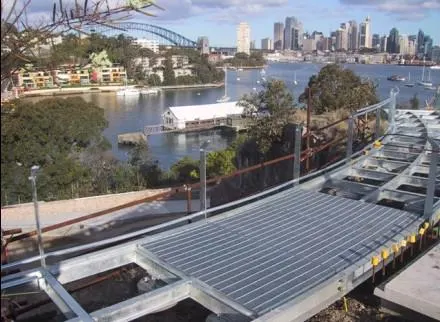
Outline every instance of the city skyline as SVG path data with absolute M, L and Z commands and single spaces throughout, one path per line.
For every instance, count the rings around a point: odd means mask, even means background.
M 412 35 L 417 33 L 419 28 L 432 36 L 436 45 L 440 44 L 440 34 L 437 23 L 440 16 L 440 0 L 385 0 L 381 1 L 353 0 L 329 0 L 324 3 L 318 0 L 225 0 L 220 4 L 211 0 L 189 0 L 177 3 L 171 0 L 157 0 L 157 4 L 163 7 L 166 11 L 155 11 L 156 17 L 147 17 L 135 16 L 130 20 L 153 24 L 178 32 L 188 38 L 195 40 L 202 35 L 207 36 L 213 46 L 231 46 L 235 44 L 236 26 L 239 22 L 247 22 L 252 30 L 252 39 L 258 42 L 265 37 L 273 38 L 273 22 L 284 21 L 287 16 L 296 16 L 303 24 L 304 32 L 320 31 L 327 35 L 332 31 L 337 30 L 341 23 L 356 20 L 358 24 L 364 20 L 366 16 L 370 16 L 373 22 L 372 29 L 372 34 L 386 35 L 394 26 L 402 34 Z M 51 12 L 51 3 L 32 1 L 29 16 L 34 19 L 38 19 L 44 16 L 49 17 Z

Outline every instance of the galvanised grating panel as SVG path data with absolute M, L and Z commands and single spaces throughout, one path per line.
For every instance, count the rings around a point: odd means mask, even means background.
M 290 300 L 364 258 L 406 228 L 422 221 L 418 216 L 407 212 L 363 202 L 328 195 L 316 192 L 304 191 L 297 188 L 285 191 L 232 211 L 221 217 L 190 225 L 184 230 L 166 233 L 155 237 L 143 246 L 164 261 L 187 275 L 198 279 L 213 287 L 235 301 L 260 314 L 264 313 Z

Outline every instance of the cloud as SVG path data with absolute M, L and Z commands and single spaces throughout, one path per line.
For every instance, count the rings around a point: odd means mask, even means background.
M 398 20 L 406 20 L 419 21 L 423 19 L 434 12 L 440 12 L 440 0 L 339 0 L 342 5 L 366 7 L 366 9 L 371 8 L 375 10 L 384 12 L 397 17 Z

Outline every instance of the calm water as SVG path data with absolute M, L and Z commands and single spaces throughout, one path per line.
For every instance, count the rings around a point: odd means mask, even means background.
M 206 104 L 213 103 L 225 93 L 223 88 L 216 89 L 167 91 L 155 96 L 129 97 L 118 97 L 113 93 L 83 95 L 85 99 L 93 101 L 105 110 L 105 114 L 109 122 L 109 127 L 103 132 L 112 144 L 113 153 L 118 159 L 126 160 L 129 148 L 117 145 L 117 135 L 126 132 L 141 131 L 145 125 L 161 124 L 161 115 L 168 106 Z M 199 133 L 179 134 L 172 133 L 150 136 L 148 140 L 149 148 L 154 160 L 158 161 L 163 168 L 167 168 L 173 163 L 187 154 L 197 159 L 200 144 L 210 138 L 212 150 L 222 149 L 228 146 L 234 138 L 233 134 L 216 130 Z M 388 97 L 390 90 L 397 85 L 401 88 L 398 97 L 398 102 L 407 102 L 414 94 L 418 94 L 421 103 L 432 96 L 435 92 L 419 87 L 408 88 L 397 82 L 389 82 L 386 78 L 394 74 L 407 77 L 411 73 L 411 83 L 421 79 L 422 67 L 409 67 L 389 65 L 345 65 L 361 76 L 376 80 L 379 84 L 379 95 L 383 98 Z M 272 78 L 284 80 L 296 98 L 302 93 L 311 75 L 318 73 L 322 65 L 304 63 L 300 64 L 278 63 L 269 65 L 266 69 L 266 79 Z M 233 100 L 239 99 L 243 95 L 262 88 L 257 82 L 260 78 L 260 70 L 250 70 L 240 72 L 228 71 L 228 95 Z M 431 70 L 431 78 L 434 85 L 440 84 L 440 70 Z M 294 86 L 293 82 L 295 73 L 298 85 Z M 424 76 L 428 77 L 428 68 Z

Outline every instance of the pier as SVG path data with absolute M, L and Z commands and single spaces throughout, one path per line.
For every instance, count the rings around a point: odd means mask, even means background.
M 128 133 L 118 134 L 118 144 L 129 145 L 135 145 L 145 143 L 147 142 L 147 138 L 145 134 L 141 132 L 132 132 Z

